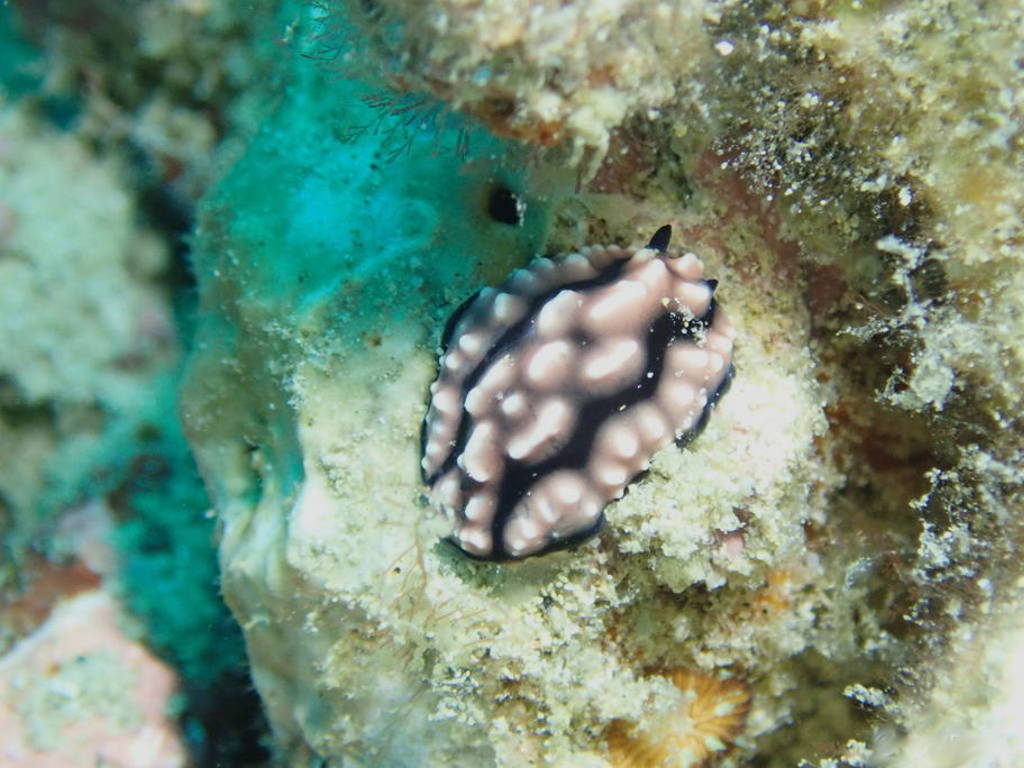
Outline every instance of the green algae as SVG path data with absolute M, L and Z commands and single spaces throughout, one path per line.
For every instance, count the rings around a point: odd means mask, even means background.
M 0 8 L 0 89 L 10 97 L 17 97 L 34 90 L 39 86 L 40 77 L 38 72 L 39 68 L 40 51 L 25 40 L 18 27 L 18 20 L 6 5 Z
M 130 443 L 117 442 L 110 446 L 111 454 L 120 456 L 116 464 L 125 468 L 117 475 L 107 477 L 106 489 L 92 489 L 88 495 L 105 495 L 112 499 L 120 520 L 113 537 L 122 558 L 118 578 L 132 614 L 141 620 L 151 647 L 176 667 L 192 687 L 211 690 L 224 675 L 244 666 L 244 653 L 240 635 L 219 598 L 218 568 L 214 550 L 215 522 L 207 515 L 208 501 L 172 406 L 136 423 Z M 156 401 L 173 405 L 178 376 L 169 376 L 152 388 Z
M 428 312 L 438 320 L 484 280 L 493 282 L 539 249 L 547 223 L 548 202 L 525 191 L 523 167 L 508 163 L 509 148 L 479 131 L 471 132 L 472 157 L 437 151 L 436 130 L 446 131 L 457 142 L 463 126 L 434 126 L 414 137 L 406 150 L 395 157 L 388 132 L 343 131 L 338 126 L 366 125 L 383 119 L 364 99 L 379 89 L 336 79 L 322 67 L 300 59 L 286 98 L 223 182 L 205 199 L 200 210 L 195 270 L 203 278 L 214 274 L 217 283 L 200 279 L 201 312 L 197 334 L 205 347 L 194 359 L 186 406 L 191 429 L 216 431 L 220 465 L 229 455 L 235 467 L 254 464 L 245 495 L 261 494 L 260 466 L 274 471 L 273 485 L 286 496 L 301 477 L 294 440 L 288 394 L 279 386 L 298 350 L 312 345 L 322 350 L 309 358 L 317 368 L 337 365 L 331 356 L 380 345 L 383 340 L 423 343 L 423 328 L 409 320 Z M 266 372 L 276 383 L 262 390 L 259 412 L 242 415 L 231 403 L 231 392 L 207 385 L 205 381 L 235 379 L 260 388 Z M 493 220 L 487 212 L 491 194 L 507 188 L 522 196 L 526 215 L 520 227 Z M 290 307 L 290 318 L 277 323 L 273 315 L 280 306 Z M 210 472 L 216 499 L 221 472 Z M 404 115 L 384 115 L 384 123 L 403 121 Z M 272 456 L 261 455 L 280 440 Z M 268 370 L 263 359 L 279 360 Z

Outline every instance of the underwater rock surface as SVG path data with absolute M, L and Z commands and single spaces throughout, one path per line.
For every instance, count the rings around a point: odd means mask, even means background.
M 609 149 L 613 130 L 628 117 L 641 112 L 656 116 L 659 109 L 674 100 L 682 84 L 699 82 L 698 75 L 711 49 L 701 15 L 712 15 L 714 7 L 699 0 L 652 2 L 645 0 L 606 0 L 582 2 L 513 0 L 467 4 L 458 0 L 386 0 L 369 4 L 335 0 L 323 7 L 337 10 L 338 24 L 331 28 L 337 38 L 351 38 L 350 21 L 354 21 L 363 45 L 384 65 L 384 72 L 402 89 L 430 93 L 475 115 L 496 134 L 550 147 L 569 140 L 577 153 L 587 149 L 602 155 Z
M 974 19 L 965 3 L 878 7 L 707 3 L 700 15 L 709 64 L 672 110 L 611 132 L 608 157 L 585 194 L 572 196 L 574 173 L 554 170 L 549 157 L 526 167 L 494 139 L 469 159 L 433 150 L 438 136 L 415 135 L 397 155 L 389 131 L 404 115 L 375 113 L 359 100 L 368 91 L 298 57 L 276 113 L 202 205 L 195 251 L 202 307 L 183 405 L 187 428 L 219 515 L 224 593 L 245 633 L 254 675 L 283 754 L 295 766 L 317 756 L 334 765 L 626 766 L 676 744 L 678 763 L 857 765 L 884 758 L 913 765 L 887 728 L 928 728 L 934 679 L 997 616 L 1014 610 L 1020 493 L 1021 224 L 1021 56 L 972 60 L 979 51 L 1013 47 L 1020 10 L 998 5 Z M 473 562 L 438 541 L 450 528 L 426 503 L 418 474 L 419 432 L 443 319 L 465 298 L 533 257 L 601 242 L 636 246 L 665 221 L 673 223 L 676 243 L 705 261 L 737 331 L 736 378 L 699 442 L 657 455 L 648 476 L 608 509 L 602 535 L 576 549 L 512 565 Z M 522 226 L 494 219 L 488 202 L 500 187 L 527 203 Z M 940 62 L 932 52 L 955 41 L 960 47 Z
M 650 477 L 610 511 L 607 532 L 592 544 L 515 568 L 471 562 L 438 542 L 449 525 L 425 507 L 419 471 L 419 431 L 435 366 L 434 348 L 447 313 L 484 282 L 495 283 L 541 248 L 550 204 L 531 192 L 528 179 L 488 159 L 431 154 L 429 139 L 386 165 L 379 158 L 379 134 L 342 143 L 322 126 L 345 119 L 355 99 L 319 99 L 324 75 L 307 64 L 275 118 L 202 207 L 197 254 L 203 312 L 183 402 L 188 428 L 221 516 L 224 591 L 247 635 L 254 676 L 279 739 L 294 759 L 311 752 L 364 765 L 458 765 L 470 755 L 481 765 L 518 765 L 542 755 L 600 765 L 607 753 L 600 736 L 614 722 L 642 722 L 645 709 L 670 707 L 678 696 L 669 680 L 648 668 L 697 666 L 696 653 L 708 668 L 768 663 L 758 647 L 771 636 L 776 662 L 804 646 L 811 610 L 785 610 L 687 645 L 703 615 L 746 613 L 745 603 L 764 590 L 765 562 L 787 568 L 776 587 L 781 605 L 819 573 L 818 556 L 806 552 L 802 522 L 824 514 L 824 493 L 836 477 L 815 458 L 814 436 L 825 432 L 822 401 L 807 346 L 807 316 L 782 273 L 747 288 L 710 248 L 722 294 L 738 321 L 737 382 L 695 449 L 659 453 Z M 488 217 L 487 198 L 496 184 L 511 187 L 526 200 L 526 221 L 518 228 Z M 695 611 L 676 597 L 690 587 L 717 609 Z M 740 479 L 732 472 L 738 451 L 751 469 Z

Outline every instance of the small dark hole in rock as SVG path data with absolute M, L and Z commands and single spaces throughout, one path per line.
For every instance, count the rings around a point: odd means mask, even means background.
M 488 214 L 493 220 L 513 226 L 521 226 L 526 205 L 524 201 L 513 191 L 502 185 L 497 185 L 491 190 L 488 201 Z

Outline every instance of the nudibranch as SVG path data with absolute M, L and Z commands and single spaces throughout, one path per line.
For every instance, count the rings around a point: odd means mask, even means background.
M 512 273 L 498 289 L 484 288 L 461 305 L 449 319 L 441 340 L 442 356 L 424 424 L 422 470 L 433 499 L 453 520 L 452 541 L 471 557 L 493 560 L 518 559 L 570 546 L 594 535 L 603 523 L 605 505 L 623 495 L 628 484 L 648 468 L 652 455 L 674 440 L 682 446 L 697 434 L 731 378 L 734 330 L 714 298 L 717 281 L 703 278 L 703 264 L 693 253 L 673 258 L 667 252 L 672 229 L 665 225 L 641 249 L 594 246 L 558 259 L 540 258 Z

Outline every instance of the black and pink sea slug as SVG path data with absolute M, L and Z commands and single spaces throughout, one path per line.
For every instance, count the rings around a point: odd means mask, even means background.
M 643 249 L 594 246 L 556 260 L 541 258 L 512 273 L 498 289 L 484 288 L 455 311 L 444 331 L 439 371 L 424 424 L 422 470 L 435 503 L 453 519 L 453 542 L 472 557 L 496 560 L 519 559 L 575 544 L 595 534 L 602 524 L 604 506 L 622 496 L 629 482 L 648 468 L 652 455 L 672 441 L 683 444 L 696 435 L 732 376 L 733 329 L 714 297 L 717 282 L 703 278 L 703 263 L 691 253 L 675 258 L 666 253 L 672 230 L 665 225 Z

